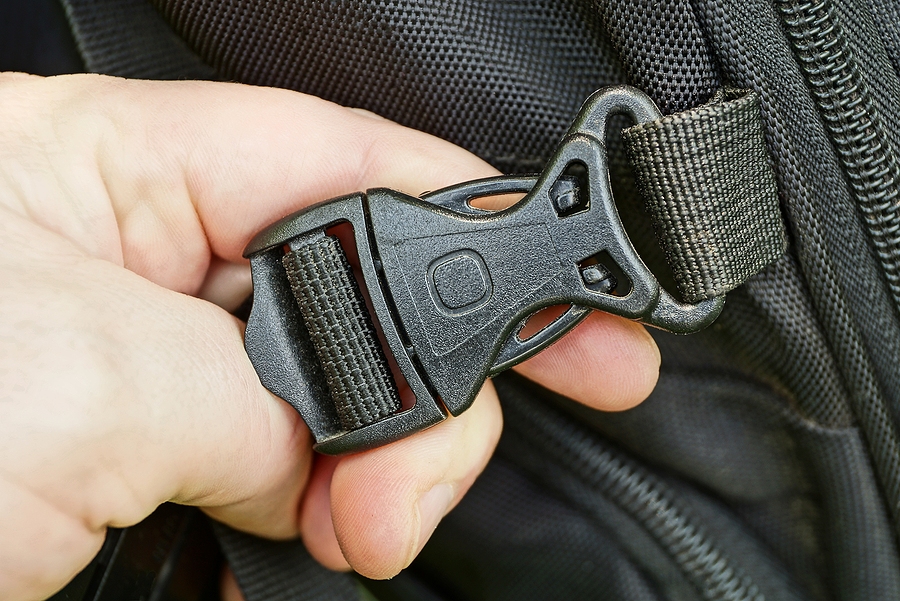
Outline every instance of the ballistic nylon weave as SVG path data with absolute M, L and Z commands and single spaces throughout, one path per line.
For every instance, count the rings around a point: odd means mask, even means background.
M 682 297 L 690 303 L 726 294 L 784 254 L 786 241 L 779 208 L 776 182 L 767 157 L 759 113 L 759 97 L 751 91 L 724 89 L 711 102 L 695 109 L 625 129 L 622 134 L 626 152 L 634 169 L 637 183 Z
M 261 85 L 283 87 L 325 98 L 346 106 L 363 107 L 402 124 L 431 133 L 469 149 L 504 172 L 535 172 L 541 169 L 584 100 L 599 87 L 624 81 L 594 8 L 582 0 L 507 0 L 501 1 L 393 0 L 381 2 L 301 0 L 266 2 L 256 0 L 151 0 L 172 27 L 204 61 L 211 65 L 226 79 Z
M 833 47 L 828 37 L 836 31 L 829 27 L 816 27 L 808 45 L 793 47 L 785 37 L 785 20 L 793 26 L 798 18 L 824 3 L 793 2 L 793 18 L 772 11 L 767 2 L 749 3 L 743 0 L 711 0 L 702 7 L 712 45 L 717 48 L 725 76 L 736 85 L 755 89 L 761 95 L 765 127 L 790 222 L 800 269 L 847 392 L 842 402 L 848 402 L 871 451 L 882 491 L 895 518 L 900 515 L 900 449 L 897 432 L 897 413 L 900 407 L 900 326 L 881 261 L 868 250 L 872 242 L 863 226 L 858 201 L 849 185 L 838 146 L 830 139 L 810 85 L 844 85 L 844 77 L 816 78 L 816 84 L 807 81 L 803 66 L 819 51 Z M 865 590 L 859 576 L 846 568 L 846 562 L 834 560 L 833 577 L 842 579 L 844 591 Z M 871 46 L 878 31 L 857 19 L 859 47 Z M 753 323 L 749 322 L 733 329 L 737 344 Z M 853 71 L 861 73 L 878 66 L 874 61 L 866 69 L 856 64 Z M 886 82 L 897 77 L 888 71 L 879 74 Z M 864 145 L 874 130 L 856 141 Z M 861 105 L 850 101 L 845 108 L 853 110 Z M 819 62 L 820 76 L 830 65 Z M 776 285 L 792 285 L 779 278 Z M 894 117 L 889 123 L 898 123 L 895 108 Z M 760 350 L 772 347 L 769 341 Z M 758 42 L 748 46 L 749 38 Z
M 900 166 L 879 112 L 835 14 L 832 2 L 798 2 L 794 0 L 782 0 L 776 3 L 788 26 L 786 30 L 795 50 L 803 58 L 800 62 L 823 117 L 824 123 L 837 149 L 839 158 L 866 222 L 874 249 L 880 260 L 896 306 L 900 311 Z
M 601 18 L 606 32 L 620 56 L 629 83 L 648 93 L 664 114 L 671 114 L 693 108 L 700 102 L 708 100 L 721 85 L 718 74 L 714 67 L 714 60 L 707 46 L 689 0 L 668 0 L 664 3 L 654 0 L 635 0 L 623 1 L 594 0 L 593 4 Z
M 64 5 L 73 30 L 75 40 L 88 71 L 134 78 L 155 79 L 216 79 L 215 71 L 190 51 L 183 40 L 175 34 L 167 24 L 146 0 L 64 0 Z
M 879 29 L 885 46 L 886 53 L 895 71 L 900 75 L 900 4 L 892 0 L 868 0 L 874 15 L 874 22 Z
M 366 306 L 345 256 L 336 237 L 319 235 L 296 246 L 284 256 L 283 261 L 294 294 L 320 360 L 342 426 L 347 430 L 357 429 L 400 410 L 399 396 Z

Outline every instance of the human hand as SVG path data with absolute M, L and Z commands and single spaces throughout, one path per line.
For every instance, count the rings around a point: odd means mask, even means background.
M 378 185 L 414 193 L 496 173 L 487 164 L 453 145 L 375 117 L 292 92 L 220 83 L 131 81 L 97 76 L 34 77 L 7 73 L 0 80 L 0 448 L 0 599 L 41 599 L 53 593 L 89 562 L 103 542 L 106 528 L 134 525 L 165 501 L 195 505 L 236 528 L 273 538 L 302 536 L 312 555 L 325 565 L 378 578 L 393 576 L 411 561 L 443 515 L 459 500 L 485 465 L 498 439 L 502 418 L 494 390 L 488 382 L 469 412 L 388 446 L 338 459 L 312 456 L 310 435 L 295 411 L 262 388 L 242 347 L 242 323 L 228 313 L 250 292 L 249 269 L 239 254 L 253 234 L 278 218 L 316 201 Z M 643 400 L 656 382 L 659 358 L 654 344 L 642 327 L 614 316 L 594 314 L 569 336 L 517 369 L 541 384 L 599 409 L 625 409 Z

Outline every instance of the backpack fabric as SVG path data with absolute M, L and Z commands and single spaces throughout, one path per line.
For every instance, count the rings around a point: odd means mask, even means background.
M 220 0 L 63 0 L 87 70 L 128 76 L 213 78 L 289 88 L 373 112 L 455 142 L 508 173 L 539 172 L 584 99 L 599 87 L 626 82 L 643 90 L 668 114 L 699 106 L 725 85 L 753 89 L 760 95 L 768 150 L 775 171 L 791 245 L 782 259 L 728 295 L 725 311 L 712 328 L 688 338 L 654 332 L 663 357 L 659 386 L 644 404 L 625 413 L 607 414 L 589 410 L 512 374 L 497 378 L 507 424 L 496 456 L 463 502 L 446 518 L 415 563 L 393 581 L 362 584 L 377 599 L 867 600 L 900 598 L 900 438 L 900 7 L 892 0 L 461 0 Z M 619 137 L 623 121 L 609 133 L 610 173 L 617 202 L 636 247 L 664 282 L 666 267 L 649 227 Z

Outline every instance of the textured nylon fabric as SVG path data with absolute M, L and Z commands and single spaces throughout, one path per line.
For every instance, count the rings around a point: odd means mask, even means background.
M 213 522 L 213 528 L 221 547 L 246 599 L 272 601 L 362 601 L 362 597 L 353 578 L 346 574 L 325 569 L 312 558 L 300 541 L 272 542 L 240 532 L 222 524 Z
M 787 40 L 790 10 L 809 10 L 820 4 L 761 0 L 665 0 L 639 5 L 622 1 L 474 0 L 356 2 L 152 0 L 172 29 L 223 78 L 291 88 L 369 110 L 459 143 L 506 171 L 535 171 L 544 163 L 583 99 L 606 83 L 636 83 L 670 113 L 702 105 L 723 82 L 759 93 L 765 133 L 789 227 L 790 254 L 730 294 L 724 314 L 712 328 L 688 339 L 657 335 L 663 356 L 664 375 L 647 406 L 613 416 L 577 414 L 577 422 L 590 428 L 602 448 L 620 448 L 627 459 L 666 484 L 667 495 L 700 523 L 712 546 L 769 595 L 844 601 L 900 598 L 895 527 L 900 506 L 900 465 L 896 431 L 900 409 L 900 326 L 867 214 L 850 182 L 852 169 L 827 125 L 798 43 Z M 696 575 L 686 574 L 639 519 L 641 497 L 624 510 L 589 485 L 589 469 L 572 469 L 543 434 L 513 418 L 507 422 L 501 457 L 439 529 L 411 570 L 416 586 L 386 586 L 386 600 L 426 587 L 434 598 L 453 599 L 554 599 L 561 581 L 573 599 L 700 599 Z M 889 24 L 879 22 L 876 0 L 835 0 L 832 11 L 892 148 L 897 148 L 899 102 Z M 651 230 L 641 218 L 630 172 L 614 137 L 609 147 L 613 188 L 639 250 L 654 247 Z
M 817 320 L 796 261 L 791 255 L 787 255 L 766 271 L 765 276 L 751 279 L 747 284 L 728 295 L 728 310 L 721 316 L 717 327 L 725 331 L 740 331 L 741 337 L 721 337 L 720 332 L 708 331 L 698 335 L 712 350 L 722 348 L 722 355 L 735 357 L 741 364 L 749 366 L 766 381 L 777 383 L 789 382 L 793 385 L 791 403 L 797 413 L 816 423 L 831 427 L 846 427 L 854 424 L 854 417 L 846 401 L 847 393 L 829 349 L 825 331 Z M 754 328 L 743 327 L 742 322 L 754 323 Z
M 177 36 L 146 0 L 62 0 L 78 47 L 87 71 L 134 78 L 157 79 L 216 79 L 215 71 L 190 51 L 183 40 Z
M 342 427 L 346 430 L 358 429 L 400 410 L 400 398 L 364 300 L 339 242 L 332 236 L 321 235 L 296 245 L 284 256 L 283 261 L 292 289 L 325 375 Z
M 886 53 L 895 71 L 900 75 L 900 5 L 894 0 L 869 0 L 868 5 L 874 17 L 874 21 L 880 32 Z
M 680 112 L 694 107 L 701 102 L 707 101 L 722 84 L 714 65 L 714 59 L 707 46 L 689 0 L 672 0 L 662 3 L 652 0 L 618 1 L 594 0 L 593 4 L 604 26 L 604 30 L 619 54 L 629 83 L 647 92 L 665 115 Z
M 524 599 L 563 599 L 574 601 L 661 601 L 669 599 L 700 601 L 702 597 L 668 557 L 651 545 L 645 532 L 634 527 L 622 541 L 608 522 L 626 528 L 629 522 L 613 504 L 604 505 L 608 521 L 596 520 L 521 472 L 519 460 L 511 459 L 505 453 L 493 460 L 468 494 L 466 502 L 447 517 L 408 574 L 420 581 L 431 583 L 431 588 L 446 591 L 442 599 L 479 599 L 505 601 Z M 646 545 L 639 562 L 629 551 L 629 542 Z M 403 601 L 417 601 L 417 596 L 400 596 Z
M 545 468 L 538 471 L 545 477 L 553 478 L 562 472 L 545 469 L 555 463 L 577 475 L 580 481 L 593 489 L 593 496 L 606 498 L 637 523 L 674 563 L 703 599 L 725 598 L 760 601 L 768 597 L 759 588 L 774 585 L 773 581 L 758 583 L 710 537 L 703 522 L 695 517 L 667 483 L 606 443 L 594 437 L 586 429 L 555 414 L 545 403 L 535 402 L 530 396 L 519 398 L 512 389 L 507 387 L 504 408 L 505 421 L 514 425 L 510 453 L 524 459 L 534 467 L 545 461 Z M 786 593 L 775 598 L 801 598 Z
M 809 290 L 810 298 L 847 391 L 846 401 L 860 424 L 875 461 L 881 489 L 896 520 L 900 506 L 900 469 L 894 413 L 900 388 L 897 382 L 900 335 L 893 304 L 884 282 L 884 272 L 871 252 L 860 209 L 851 193 L 834 145 L 829 139 L 803 73 L 784 33 L 780 16 L 768 4 L 720 0 L 705 7 L 706 26 L 714 46 L 718 46 L 723 70 L 736 85 L 759 90 L 768 139 L 797 250 L 798 263 Z M 753 325 L 737 325 L 730 335 L 739 340 Z M 749 49 L 742 41 L 753 37 L 760 42 Z M 782 281 L 773 281 L 772 286 L 782 286 Z M 771 342 L 759 349 L 765 353 Z M 843 569 L 838 561 L 834 569 Z
M 601 414 L 572 406 L 567 409 L 629 453 L 640 454 L 650 465 L 699 484 L 702 491 L 714 491 L 715 498 L 726 500 L 768 548 L 779 550 L 786 568 L 815 597 L 837 589 L 841 599 L 893 598 L 900 593 L 900 574 L 897 570 L 898 556 L 887 516 L 876 508 L 880 504 L 873 470 L 858 429 L 851 426 L 824 427 L 796 417 L 774 390 L 725 371 L 698 375 L 695 369 L 671 364 L 661 374 L 665 399 L 657 392 L 643 405 L 626 414 Z M 852 565 L 829 566 L 825 549 L 833 548 Z M 828 502 L 820 504 L 818 495 L 824 490 Z M 866 549 L 863 563 L 858 549 Z M 774 506 L 778 511 L 762 509 Z
M 439 0 L 368 2 L 307 0 L 272 3 L 250 0 L 152 0 L 166 19 L 200 56 L 226 79 L 295 89 L 350 106 L 363 107 L 414 128 L 430 132 L 469 149 L 507 173 L 539 171 L 585 99 L 600 86 L 623 81 L 621 71 L 592 6 L 575 0 L 552 1 L 454 2 Z
M 787 33 L 823 118 L 824 123 L 836 147 L 838 157 L 865 219 L 870 238 L 881 263 L 896 305 L 900 310 L 900 165 L 881 117 L 855 58 L 832 3 L 827 0 L 815 4 L 786 0 L 775 3 L 788 26 Z
M 632 126 L 622 132 L 625 150 L 635 173 L 637 184 L 682 298 L 690 303 L 723 295 L 740 285 L 785 253 L 786 241 L 781 219 L 775 179 L 767 156 L 759 114 L 759 102 L 756 93 L 724 89 L 708 104 L 652 122 Z

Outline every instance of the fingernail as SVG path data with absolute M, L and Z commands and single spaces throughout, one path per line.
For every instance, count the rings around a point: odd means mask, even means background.
M 435 486 L 419 498 L 418 505 L 420 522 L 419 539 L 417 553 L 422 549 L 440 521 L 448 511 L 455 496 L 454 486 L 443 483 Z

